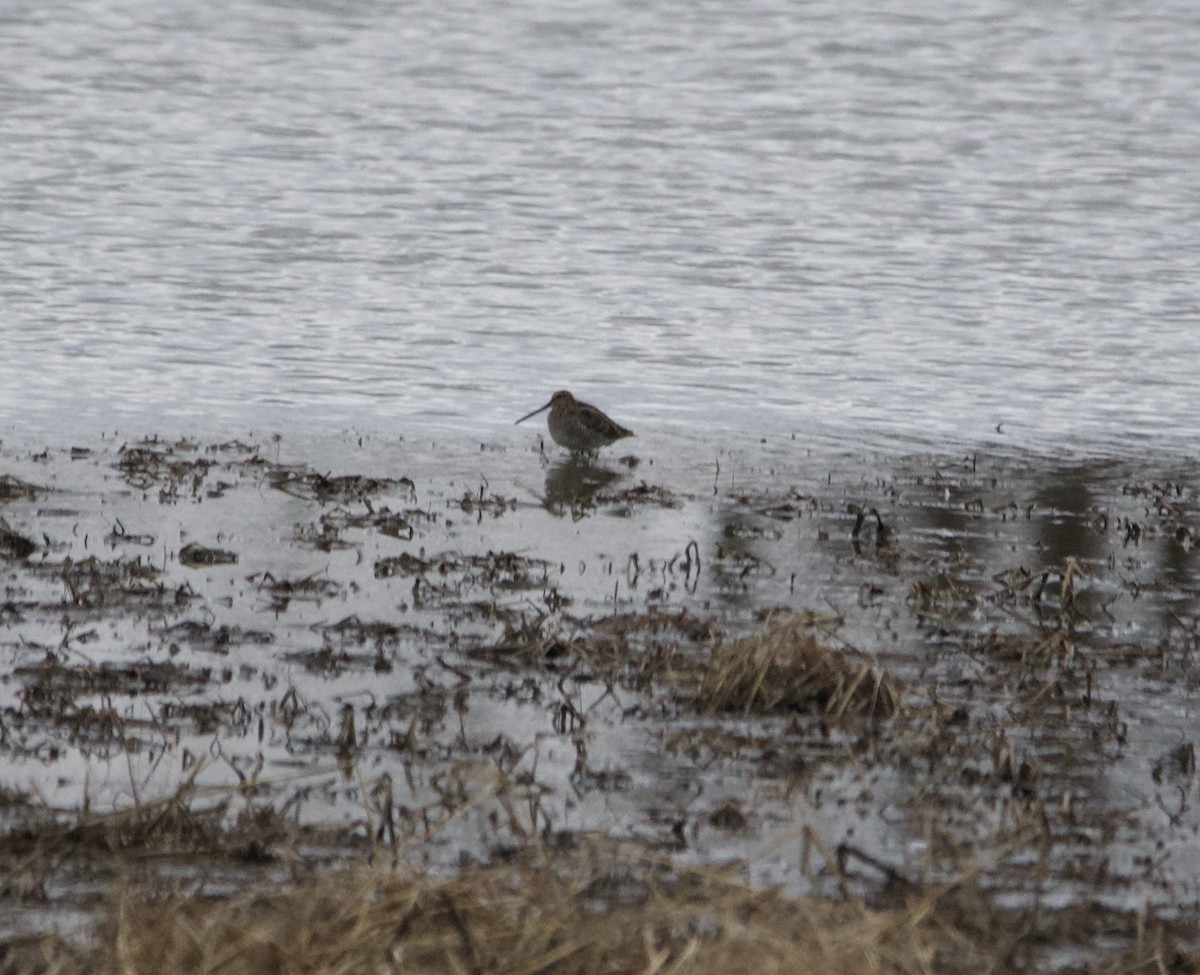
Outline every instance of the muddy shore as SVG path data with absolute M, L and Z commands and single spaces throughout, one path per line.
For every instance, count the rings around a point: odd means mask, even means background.
M 979 450 L 949 456 L 818 453 L 791 442 L 737 449 L 639 444 L 586 461 L 526 439 L 515 445 L 406 443 L 350 435 L 317 445 L 263 437 L 219 443 L 143 437 L 0 450 L 0 567 L 4 574 L 0 687 L 1 939 L 90 952 L 118 897 L 223 899 L 300 887 L 359 868 L 416 870 L 440 885 L 536 857 L 568 863 L 599 846 L 660 871 L 720 871 L 750 891 L 884 912 L 918 901 L 938 907 L 928 971 L 966 970 L 966 957 L 993 959 L 996 970 L 1110 970 L 1155 958 L 1165 967 L 1195 965 L 1200 904 L 1200 817 L 1195 752 L 1200 616 L 1200 468 L 1180 461 L 1086 461 Z

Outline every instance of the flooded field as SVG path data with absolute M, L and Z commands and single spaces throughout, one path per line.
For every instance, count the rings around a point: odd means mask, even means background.
M 444 952 L 466 971 L 506 970 L 472 932 L 486 913 L 480 891 L 542 890 L 586 872 L 587 914 L 612 919 L 653 885 L 690 905 L 630 949 L 632 970 L 694 971 L 732 937 L 722 904 L 745 925 L 748 902 L 787 912 L 874 924 L 920 964 L 874 954 L 878 970 L 1116 970 L 1142 963 L 1182 971 L 1195 964 L 1200 896 L 1200 818 L 1195 749 L 1200 619 L 1200 468 L 1176 462 L 1124 464 L 1008 455 L 870 456 L 808 451 L 794 441 L 731 451 L 703 443 L 660 450 L 634 440 L 595 459 L 574 459 L 552 447 L 388 442 L 348 435 L 337 442 L 113 440 L 0 451 L 0 566 L 4 574 L 0 724 L 0 921 L 7 959 L 32 951 L 67 971 L 89 952 L 121 942 L 133 904 L 184 903 L 189 913 L 249 896 L 294 898 L 256 911 L 277 929 L 324 878 L 355 876 L 361 905 L 386 903 L 416 875 L 438 892 Z M 592 970 L 546 942 L 544 970 Z

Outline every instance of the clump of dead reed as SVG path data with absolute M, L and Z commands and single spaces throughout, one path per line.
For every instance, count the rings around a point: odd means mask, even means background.
M 765 714 L 791 711 L 816 712 L 830 715 L 891 716 L 898 709 L 901 697 L 899 686 L 873 666 L 850 651 L 834 650 L 817 640 L 804 617 L 792 614 L 768 620 L 759 630 L 742 639 L 714 647 L 699 684 L 697 698 L 702 707 L 715 711 L 733 711 L 751 714 Z
M 676 975 L 788 973 L 830 975 L 895 972 L 931 973 L 936 949 L 931 926 L 917 907 L 877 913 L 854 903 L 836 904 L 750 889 L 719 871 L 660 869 L 630 858 L 588 853 L 469 869 L 452 878 L 376 869 L 348 870 L 296 889 L 214 901 L 180 895 L 158 900 L 126 893 L 113 898 L 90 971 L 104 975 L 170 972 L 185 975 L 403 973 L 414 975 L 451 972 L 526 975 L 670 972 Z

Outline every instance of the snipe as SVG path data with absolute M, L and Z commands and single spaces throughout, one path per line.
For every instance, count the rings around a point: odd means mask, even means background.
M 573 452 L 591 452 L 626 437 L 635 436 L 631 431 L 618 424 L 596 407 L 578 400 L 567 390 L 556 391 L 546 404 L 516 421 L 520 423 L 549 408 L 548 426 L 551 436 L 557 444 Z

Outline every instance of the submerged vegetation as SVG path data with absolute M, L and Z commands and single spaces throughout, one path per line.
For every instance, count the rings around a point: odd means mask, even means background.
M 1200 525 L 1200 475 L 1133 479 L 1112 468 L 1038 470 L 1004 462 L 908 460 L 881 471 L 861 459 L 788 473 L 780 464 L 681 474 L 625 457 L 615 469 L 522 454 L 478 481 L 381 462 L 346 444 L 347 474 L 281 461 L 260 445 L 149 441 L 112 448 L 0 454 L 0 564 L 5 572 L 0 710 L 0 903 L 5 907 L 0 972 L 906 972 L 1193 970 L 1197 960 L 1197 783 L 1191 726 L 1200 642 L 1200 587 L 1192 540 Z M 544 491 L 526 475 L 543 463 Z

